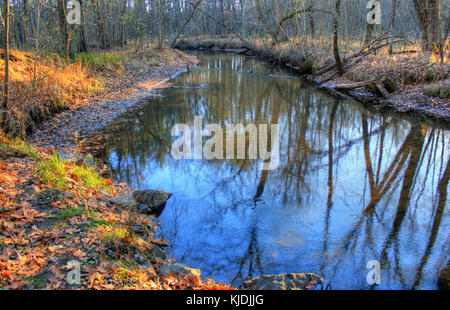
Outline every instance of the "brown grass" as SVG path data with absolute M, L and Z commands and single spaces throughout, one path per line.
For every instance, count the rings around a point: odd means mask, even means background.
M 82 98 L 101 89 L 101 83 L 93 77 L 90 77 L 87 69 L 82 67 L 80 62 L 71 64 L 63 61 L 58 56 L 53 56 L 52 60 L 39 58 L 36 84 L 33 83 L 34 69 L 34 54 L 14 50 L 11 52 L 9 64 L 10 72 L 9 78 L 10 82 L 10 99 L 5 124 L 3 129 L 13 136 L 23 136 L 34 127 L 34 124 L 47 118 L 56 112 L 69 107 L 73 103 Z M 4 60 L 0 60 L 0 79 L 4 80 Z M 0 91 L 3 91 L 3 85 L 0 85 Z
M 355 65 L 346 73 L 346 77 L 353 81 L 360 81 L 380 78 L 387 76 L 397 81 L 398 85 L 414 85 L 440 81 L 449 78 L 450 74 L 449 69 L 450 60 L 446 58 L 443 64 L 437 58 L 435 54 L 429 53 L 414 53 L 396 54 L 390 55 L 386 49 L 375 54 L 370 55 L 363 61 Z
M 436 53 L 410 53 L 406 51 L 421 51 L 420 44 L 397 43 L 394 47 L 395 54 L 389 54 L 388 47 L 379 50 L 374 54 L 370 55 L 347 71 L 346 77 L 352 81 L 363 81 L 388 76 L 396 80 L 399 85 L 413 85 L 441 81 L 449 78 L 450 52 L 450 39 L 446 44 L 446 54 L 443 64 Z M 299 38 L 291 38 L 290 42 L 272 45 L 270 41 L 259 39 L 253 41 L 263 56 L 285 64 L 299 66 L 306 61 L 313 64 L 313 71 L 335 62 L 334 61 L 332 39 L 326 36 L 318 36 L 314 38 L 307 36 Z M 236 39 L 208 38 L 186 38 L 178 44 L 180 48 L 197 48 L 201 47 L 208 48 L 243 48 L 243 43 Z M 360 51 L 362 43 L 358 40 L 339 40 L 341 57 L 344 59 Z

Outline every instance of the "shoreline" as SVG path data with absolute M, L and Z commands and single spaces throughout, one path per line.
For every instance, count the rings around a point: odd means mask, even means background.
M 86 105 L 81 104 L 55 115 L 42 124 L 27 140 L 11 139 L 0 132 L 0 218 L 1 235 L 0 246 L 0 288 L 13 289 L 138 289 L 152 290 L 181 289 L 228 290 L 233 288 L 225 284 L 215 283 L 213 279 L 202 280 L 200 271 L 176 262 L 162 250 L 168 242 L 155 238 L 154 233 L 158 226 L 153 214 L 121 203 L 120 199 L 134 193 L 134 189 L 125 183 L 114 184 L 111 180 L 101 176 L 106 169 L 95 165 L 95 159 L 81 158 L 85 154 L 79 149 L 78 136 L 95 132 L 119 116 L 138 106 L 139 102 L 155 90 L 165 86 L 168 80 L 184 72 L 187 64 L 197 63 L 197 57 L 183 55 L 177 65 L 165 64 L 157 68 L 163 75 L 151 71 L 135 81 L 125 89 L 135 88 L 136 92 L 125 92 L 125 100 L 102 100 L 102 96 L 95 96 L 96 100 Z M 74 268 L 80 268 L 79 280 L 75 283 L 67 280 Z M 17 232 L 24 230 L 30 235 L 30 240 L 22 240 L 22 236 L 16 236 Z M 73 152 L 66 160 L 57 156 L 60 151 Z M 68 135 L 78 126 L 85 129 L 80 135 Z M 27 260 L 27 255 L 37 255 L 38 259 Z M 102 115 L 102 122 L 98 121 L 98 112 Z M 111 88 L 106 88 L 105 92 L 110 95 Z M 46 132 L 46 139 L 38 138 Z M 116 92 L 124 92 L 122 87 Z
M 127 80 L 128 72 L 124 72 L 121 76 L 116 76 L 112 78 L 107 82 L 108 84 L 100 94 L 95 94 L 90 98 L 88 103 L 79 105 L 65 110 L 54 115 L 50 118 L 37 126 L 33 133 L 27 136 L 26 140 L 36 146 L 53 148 L 56 150 L 63 150 L 68 153 L 74 151 L 74 147 L 78 142 L 76 140 L 85 138 L 100 129 L 105 127 L 121 115 L 139 106 L 143 99 L 150 96 L 155 95 L 155 91 L 170 86 L 167 82 L 177 76 L 187 71 L 189 66 L 198 64 L 198 59 L 194 56 L 180 54 L 176 53 L 179 57 L 174 64 L 163 64 L 159 66 L 148 67 L 146 72 L 130 83 L 117 87 L 116 85 Z M 145 66 L 149 64 L 142 63 Z
M 269 55 L 264 55 L 262 51 L 254 51 L 247 47 L 240 45 L 233 46 L 234 42 L 230 40 L 230 48 L 221 48 L 216 46 L 208 47 L 193 47 L 189 45 L 189 41 L 183 41 L 175 47 L 183 51 L 218 52 L 231 53 L 253 57 L 259 60 L 267 62 L 274 65 L 280 65 L 292 71 L 302 78 L 314 85 L 318 89 L 324 91 L 334 97 L 340 99 L 351 99 L 357 101 L 369 109 L 384 112 L 389 112 L 406 117 L 412 121 L 419 121 L 441 128 L 450 129 L 450 103 L 447 103 L 448 107 L 445 109 L 434 108 L 423 103 L 424 100 L 435 100 L 422 94 L 419 96 L 416 94 L 410 95 L 409 92 L 418 91 L 413 87 L 410 89 L 399 89 L 393 93 L 389 99 L 385 99 L 377 95 L 366 90 L 362 87 L 349 91 L 339 90 L 334 87 L 338 81 L 342 83 L 354 83 L 345 77 L 332 79 L 324 82 L 321 80 L 327 80 L 327 74 L 319 76 L 304 72 L 300 67 L 274 57 Z M 410 102 L 418 99 L 422 100 L 422 105 L 417 105 Z M 402 99 L 409 96 L 411 97 L 405 100 Z M 448 79 L 443 82 L 450 82 Z M 420 88 L 420 84 L 416 86 Z
M 122 260 L 120 252 L 124 249 L 133 249 L 132 263 L 143 268 L 133 276 L 135 281 L 144 281 L 139 283 L 147 289 L 155 288 L 160 289 L 168 287 L 178 289 L 193 287 L 204 289 L 231 289 L 226 284 L 210 282 L 204 283 L 200 278 L 200 271 L 178 263 L 173 263 L 172 259 L 165 254 L 161 247 L 166 245 L 164 241 L 147 238 L 145 247 L 151 246 L 148 255 L 138 251 L 142 230 L 146 230 L 149 222 L 147 215 L 143 214 L 138 216 L 139 220 L 137 224 L 128 226 L 132 229 L 118 240 L 108 240 L 105 246 L 103 239 L 98 245 L 107 248 L 99 253 L 108 252 L 106 261 L 104 256 L 90 253 L 84 245 L 71 245 L 70 252 L 58 253 L 59 249 L 50 257 L 55 260 L 44 266 L 44 271 L 36 276 L 25 279 L 16 278 L 6 269 L 8 278 L 0 279 L 0 287 L 3 281 L 10 280 L 9 286 L 25 287 L 30 285 L 34 288 L 45 286 L 45 288 L 118 289 L 129 288 L 125 286 L 111 286 L 111 280 L 93 277 L 107 266 L 110 277 L 123 267 L 113 263 L 110 258 L 116 255 Z M 41 233 L 50 234 L 44 228 L 58 220 L 54 217 L 71 216 L 64 220 L 70 222 L 69 231 L 78 230 L 86 225 L 75 222 L 83 219 L 85 214 L 64 215 L 60 213 L 69 208 L 81 209 L 76 201 L 85 199 L 90 208 L 95 209 L 101 220 L 91 218 L 87 220 L 96 223 L 96 227 L 76 232 L 80 237 L 103 230 L 111 219 L 117 217 L 124 221 L 124 214 L 131 209 L 110 202 L 114 199 L 129 195 L 134 190 L 126 184 L 114 184 L 108 179 L 108 187 L 113 193 L 100 192 L 91 197 L 82 197 L 78 192 L 80 186 L 75 184 L 71 191 L 65 193 L 57 188 L 43 184 L 41 180 L 29 173 L 41 159 L 24 158 L 16 157 L 3 163 L 0 156 L 0 165 L 8 172 L 13 163 L 24 162 L 25 168 L 17 169 L 18 174 L 26 177 L 18 178 L 15 182 L 7 181 L 20 190 L 33 211 L 37 209 L 36 224 Z M 47 130 L 53 133 L 46 138 L 33 142 L 33 137 L 28 141 L 47 152 L 38 156 L 46 156 L 57 150 L 75 150 L 77 146 L 77 136 L 71 136 L 66 133 L 78 125 L 87 130 L 82 132 L 80 138 L 85 138 L 91 134 L 94 140 L 98 137 L 99 130 L 121 115 L 129 112 L 138 107 L 143 98 L 152 95 L 152 91 L 169 85 L 167 81 L 184 72 L 185 62 L 171 69 L 176 72 L 152 82 L 152 87 L 147 89 L 137 89 L 131 98 L 113 101 L 99 99 L 92 104 L 67 110 L 56 115 L 40 126 L 33 135 L 36 140 Z M 250 281 L 242 289 L 279 289 L 274 283 L 294 280 L 308 290 L 311 283 L 320 284 L 323 280 L 312 274 L 283 274 L 285 275 L 261 276 Z M 85 275 L 82 286 L 66 286 L 62 277 L 53 283 L 54 278 L 61 275 L 59 269 L 71 259 L 93 261 L 100 265 Z M 53 201 L 51 207 L 42 203 L 42 195 Z M 134 82 L 132 86 L 149 80 L 143 78 Z M 58 239 L 56 247 L 65 244 L 65 240 Z M 141 273 L 147 276 L 146 280 L 138 280 Z M 96 117 L 99 112 L 106 116 L 100 120 Z M 69 174 L 70 178 L 76 181 L 80 177 Z M 11 201 L 15 201 L 18 197 L 10 197 Z M 40 280 L 42 276 L 51 282 Z M 0 255 L 0 269 L 2 269 L 2 260 Z M 119 221 L 118 227 L 125 228 Z M 56 210 L 54 204 L 61 204 Z M 286 289 L 287 285 L 282 285 L 282 289 Z M 51 215 L 48 219 L 45 214 Z M 79 164 L 69 163 L 74 166 Z M 88 118 L 87 124 L 84 118 Z M 178 275 L 185 272 L 183 276 Z

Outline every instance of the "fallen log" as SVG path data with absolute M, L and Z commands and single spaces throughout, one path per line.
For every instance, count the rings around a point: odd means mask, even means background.
M 384 87 L 382 83 L 383 82 L 378 81 L 374 83 L 376 88 L 380 93 L 383 97 L 383 98 L 388 99 L 390 98 L 390 94 L 389 93 Z
M 161 240 L 153 240 L 149 241 L 153 244 L 154 244 L 161 247 L 167 247 L 169 245 L 167 241 Z
M 407 50 L 403 51 L 394 51 L 390 54 L 402 54 L 413 53 L 417 53 L 420 51 L 414 50 Z
M 237 54 L 243 54 L 249 51 L 249 50 L 245 48 L 243 49 L 222 49 L 222 51 L 227 52 L 229 52 Z
M 335 89 L 344 90 L 349 90 L 367 86 L 375 83 L 378 82 L 378 78 L 377 80 L 371 80 L 367 81 L 359 82 L 348 84 L 338 84 L 334 86 Z
M 389 91 L 385 88 L 389 88 L 385 85 L 387 79 L 385 76 L 384 78 L 365 81 L 347 84 L 338 84 L 333 87 L 334 89 L 339 90 L 350 90 L 363 87 L 368 87 L 372 90 L 374 90 L 378 92 L 383 98 L 388 99 L 392 96 L 390 95 Z
M 376 46 L 372 46 L 377 42 L 388 39 L 399 38 L 399 36 L 387 37 L 383 35 L 376 39 L 375 39 L 370 43 L 363 47 L 360 51 L 355 54 L 343 59 L 342 63 L 344 67 L 344 71 L 350 67 L 358 63 L 371 54 L 376 52 L 380 49 L 389 45 L 390 44 L 394 44 L 407 40 L 405 39 L 399 39 Z M 334 63 L 327 65 L 318 70 L 314 74 L 315 76 L 319 76 L 324 74 L 336 68 L 338 64 Z

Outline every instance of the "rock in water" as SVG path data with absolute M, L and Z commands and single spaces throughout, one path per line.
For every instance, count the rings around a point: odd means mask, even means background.
M 201 271 L 197 269 L 193 269 L 185 265 L 178 263 L 165 263 L 160 267 L 159 271 L 161 275 L 167 276 L 171 274 L 180 275 L 178 274 L 189 275 L 187 276 L 192 275 L 196 277 L 200 277 L 201 275 Z
M 137 203 L 131 195 L 126 195 L 124 196 L 120 196 L 114 197 L 109 200 L 112 204 L 118 205 L 124 208 L 131 209 L 135 207 Z
M 158 217 L 160 215 L 164 208 L 168 199 L 169 199 L 172 194 L 166 193 L 162 191 L 148 190 L 142 191 L 136 191 L 129 195 L 115 197 L 109 200 L 110 203 L 118 205 L 127 209 L 134 210 Z
M 244 287 L 248 290 L 306 290 L 311 288 L 315 285 L 319 284 L 323 284 L 323 280 L 315 274 L 311 273 L 302 274 L 288 273 L 290 274 L 272 275 L 268 275 L 260 276 L 251 280 L 244 282 Z
M 159 216 L 165 207 L 167 200 L 173 195 L 162 191 L 150 190 L 144 190 L 142 191 L 136 191 L 132 193 L 132 197 L 140 204 L 146 207 L 148 210 L 140 210 L 152 215 Z
M 441 290 L 450 290 L 450 266 L 448 263 L 446 267 L 439 276 L 438 281 L 438 288 Z

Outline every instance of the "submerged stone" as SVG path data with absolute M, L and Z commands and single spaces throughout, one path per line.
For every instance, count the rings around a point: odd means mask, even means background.
M 166 263 L 160 267 L 159 271 L 161 275 L 167 276 L 173 274 L 180 275 L 178 274 L 188 275 L 186 276 L 192 275 L 198 277 L 200 277 L 201 273 L 201 271 L 197 269 L 193 269 L 189 267 L 179 263 Z
M 112 203 L 128 209 L 134 209 L 139 212 L 145 213 L 151 215 L 159 216 L 165 207 L 167 201 L 171 196 L 172 194 L 161 191 L 151 190 L 144 190 L 142 191 L 135 191 L 130 195 L 126 195 L 112 198 L 110 201 Z
M 438 288 L 441 290 L 449 290 L 450 288 L 450 265 L 447 265 L 445 269 L 443 270 L 439 276 L 438 281 Z
M 289 274 L 273 275 L 268 275 L 260 276 L 251 280 L 244 282 L 244 287 L 248 290 L 305 290 L 309 289 L 315 285 L 323 284 L 323 280 L 315 274 L 311 273 L 300 274 L 302 273 L 287 273 Z
M 149 214 L 159 216 L 165 207 L 167 200 L 173 195 L 162 191 L 152 190 L 144 190 L 142 191 L 137 191 L 133 192 L 132 196 L 141 206 L 145 206 L 145 210 L 140 210 Z

